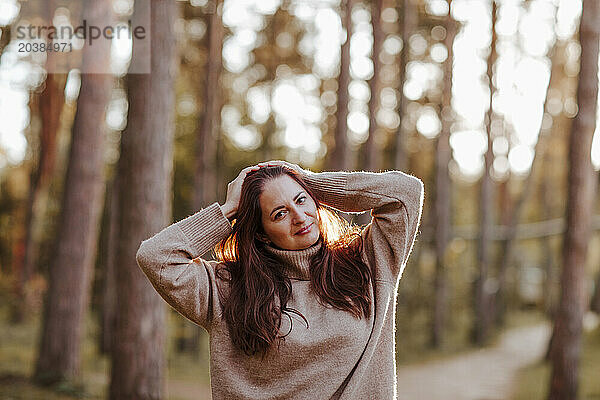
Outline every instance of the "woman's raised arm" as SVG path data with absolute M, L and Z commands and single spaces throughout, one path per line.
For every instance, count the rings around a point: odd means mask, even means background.
M 375 266 L 377 278 L 397 283 L 412 249 L 420 221 L 423 202 L 424 188 L 422 180 L 399 171 L 389 171 L 381 173 L 361 172 L 344 172 L 304 173 L 304 179 L 320 201 L 325 204 L 341 211 L 354 213 L 371 210 L 372 221 L 363 231 L 363 253 L 369 264 Z
M 199 258 L 210 250 L 219 242 L 230 234 L 232 228 L 217 202 L 183 220 L 169 226 L 150 238 L 142 242 L 138 250 L 136 257 L 138 264 L 162 298 L 177 311 L 185 317 L 209 330 L 215 316 L 217 288 L 214 267 L 215 261 L 210 262 Z
M 136 256 L 138 264 L 163 299 L 185 317 L 209 330 L 218 307 L 217 295 L 218 291 L 214 267 L 216 262 L 199 259 L 233 231 L 229 220 L 234 217 L 238 207 L 242 184 L 248 172 L 258 169 L 258 165 L 245 168 L 228 186 L 227 199 L 223 206 L 215 203 L 187 218 L 167 227 L 157 234 L 141 243 Z

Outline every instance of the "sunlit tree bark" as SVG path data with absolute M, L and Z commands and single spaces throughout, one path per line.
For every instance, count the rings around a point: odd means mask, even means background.
M 2 54 L 6 46 L 10 43 L 11 37 L 11 26 L 6 26 L 1 28 L 0 33 L 0 55 Z
M 16 292 L 19 299 L 11 316 L 16 323 L 23 319 L 25 310 L 28 306 L 28 300 L 25 294 L 25 288 L 35 271 L 39 244 L 35 234 L 37 225 L 43 216 L 48 189 L 52 178 L 57 150 L 56 145 L 59 123 L 59 118 L 64 102 L 64 88 L 65 78 L 64 74 L 48 74 L 43 92 L 39 96 L 38 107 L 41 119 L 41 126 L 39 138 L 39 144 L 36 152 L 38 156 L 30 174 L 29 191 L 25 213 L 25 229 L 21 247 L 23 251 L 18 253 L 14 261 Z
M 48 52 L 47 67 L 49 72 L 44 83 L 44 88 L 39 97 L 38 105 L 41 122 L 37 159 L 30 176 L 30 184 L 25 217 L 25 230 L 22 247 L 24 251 L 19 253 L 14 263 L 16 290 L 18 301 L 12 315 L 13 320 L 18 321 L 22 320 L 26 309 L 29 305 L 25 293 L 25 287 L 35 271 L 38 254 L 38 240 L 36 236 L 36 227 L 43 216 L 50 182 L 53 174 L 57 150 L 57 139 L 61 113 L 64 105 L 64 87 L 67 76 L 63 73 L 54 73 L 55 54 Z M 43 5 L 42 10 L 47 21 L 52 20 L 56 7 L 56 0 L 50 0 Z
M 208 53 L 207 70 L 203 98 L 205 107 L 196 134 L 196 161 L 193 207 L 197 210 L 216 200 L 216 192 L 217 188 L 215 167 L 216 161 L 217 142 L 220 129 L 220 112 L 221 98 L 220 79 L 222 64 L 223 25 L 218 10 L 218 6 L 222 1 L 216 1 L 214 9 L 209 18 L 208 37 Z
M 556 275 L 555 268 L 554 256 L 552 252 L 551 238 L 547 236 L 541 237 L 542 245 L 542 253 L 544 256 L 543 263 L 544 275 L 544 281 L 543 286 L 544 296 L 543 301 L 545 314 L 550 318 L 553 318 L 556 303 L 555 276 Z M 542 213 L 543 220 L 549 220 L 551 217 L 551 207 L 549 203 L 549 199 L 552 194 L 550 188 L 549 181 L 549 177 L 543 175 L 540 187 L 540 193 Z M 545 158 L 543 164 L 547 165 L 548 156 L 545 153 Z
M 475 315 L 472 338 L 474 343 L 481 345 L 485 343 L 488 337 L 490 321 L 489 308 L 488 278 L 490 259 L 491 231 L 493 224 L 493 183 L 490 174 L 493 162 L 492 137 L 492 125 L 493 115 L 492 100 L 494 91 L 493 78 L 493 69 L 496 58 L 496 48 L 497 36 L 496 32 L 497 6 L 495 0 L 491 0 L 492 16 L 490 52 L 487 63 L 487 75 L 489 86 L 489 108 L 486 115 L 487 148 L 484 158 L 484 171 L 481 179 L 480 200 L 479 233 L 477 258 L 478 274 L 475 284 Z
M 590 304 L 590 310 L 596 313 L 596 314 L 600 314 L 600 274 L 599 272 L 595 281 L 594 291 Z
M 101 331 L 100 334 L 99 348 L 102 353 L 110 354 L 112 345 L 111 341 L 115 326 L 115 320 L 117 311 L 116 306 L 117 289 L 116 286 L 116 273 L 117 263 L 116 254 L 118 243 L 119 221 L 119 207 L 118 209 L 119 190 L 118 175 L 115 174 L 107 197 L 108 219 L 105 238 L 106 248 L 103 276 L 100 324 Z
M 178 4 L 172 1 L 152 0 L 150 4 L 151 74 L 129 74 L 128 80 L 129 116 L 127 130 L 122 134 L 121 153 L 118 169 L 121 190 L 119 200 L 120 216 L 117 278 L 117 314 L 115 332 L 112 344 L 112 364 L 109 397 L 113 399 L 158 399 L 163 397 L 165 361 L 165 332 L 166 316 L 164 304 L 138 266 L 135 256 L 141 242 L 162 229 L 170 221 L 173 159 L 174 109 L 174 82 L 175 74 L 174 61 L 176 45 L 174 27 Z M 135 24 L 144 8 L 136 3 L 133 19 Z M 148 55 L 136 52 L 136 41 L 134 41 L 133 57 L 143 57 Z
M 449 166 L 452 156 L 449 140 L 450 136 L 450 128 L 454 118 L 451 101 L 452 97 L 452 89 L 453 45 L 457 30 L 456 23 L 449 14 L 445 23 L 446 31 L 446 37 L 443 42 L 448 51 L 448 57 L 444 64 L 444 94 L 442 100 L 442 128 L 436 143 L 436 175 L 435 206 L 435 218 L 437 225 L 435 230 L 436 258 L 436 265 L 434 285 L 434 303 L 430 343 L 432 347 L 440 347 L 445 326 L 447 297 L 447 287 L 445 265 L 445 255 L 451 233 L 451 208 L 452 204 L 451 183 L 449 173 Z
M 377 126 L 376 116 L 380 106 L 380 96 L 381 86 L 379 77 L 382 64 L 379 56 L 381 52 L 383 42 L 385 35 L 382 29 L 382 24 L 381 13 L 383 4 L 383 0 L 373 0 L 371 3 L 371 17 L 373 32 L 373 46 L 372 51 L 373 75 L 369 81 L 370 94 L 371 94 L 368 107 L 369 109 L 369 130 L 368 137 L 362 147 L 362 153 L 363 159 L 362 164 L 362 168 L 369 171 L 374 171 L 380 167 L 376 140 Z
M 561 296 L 554 324 L 554 341 L 551 353 L 552 370 L 549 395 L 549 400 L 574 400 L 578 398 L 578 383 L 583 314 L 587 304 L 585 270 L 586 253 L 591 232 L 591 218 L 597 181 L 591 162 L 591 145 L 596 125 L 598 86 L 598 61 L 600 38 L 600 3 L 593 0 L 584 0 L 580 28 L 580 39 L 581 49 L 579 82 L 577 90 L 577 100 L 579 111 L 573 122 L 569 139 L 569 156 L 567 208 L 566 212 L 567 226 L 563 239 L 563 260 Z
M 49 285 L 46 298 L 41 340 L 35 373 L 35 379 L 46 384 L 76 377 L 80 369 L 80 351 L 84 330 L 84 318 L 89 302 L 89 295 L 99 231 L 99 226 L 104 190 L 104 165 L 105 111 L 108 103 L 113 76 L 106 74 L 83 74 L 77 111 L 74 122 L 72 139 L 56 245 L 49 270 Z M 105 42 L 98 42 L 92 47 L 84 47 L 84 72 L 88 66 L 104 65 L 109 70 L 110 47 Z M 111 12 L 111 1 L 87 1 L 86 18 L 89 22 L 104 23 Z
M 404 82 L 406 81 L 406 66 L 409 60 L 409 47 L 408 45 L 410 37 L 418 26 L 419 22 L 417 7 L 413 0 L 402 0 L 402 5 L 399 12 L 400 18 L 402 43 L 403 45 L 399 59 L 399 67 L 398 104 L 397 108 L 400 120 L 395 136 L 394 151 L 394 169 L 405 171 L 408 165 L 406 158 L 406 154 L 403 143 L 402 126 L 402 122 L 404 117 L 406 101 L 403 91 Z
M 343 27 L 346 31 L 346 40 L 341 48 L 340 72 L 338 79 L 337 101 L 336 124 L 334 136 L 335 141 L 335 145 L 328 158 L 328 169 L 333 170 L 349 170 L 351 167 L 347 136 L 347 126 L 349 95 L 348 89 L 350 82 L 350 45 L 353 29 L 351 16 L 354 0 L 344 0 L 342 9 L 343 13 L 342 19 Z
M 193 206 L 194 212 L 217 200 L 217 152 L 220 133 L 221 88 L 220 81 L 222 66 L 223 25 L 221 16 L 218 10 L 223 1 L 215 1 L 208 19 L 209 23 L 208 31 L 208 57 L 203 97 L 204 103 L 204 111 L 201 118 L 201 122 L 197 126 L 196 134 L 195 177 Z M 199 347 L 200 339 L 204 329 L 195 326 L 192 339 L 189 343 L 190 350 L 196 354 Z
M 595 281 L 595 288 L 594 292 L 590 306 L 591 311 L 595 312 L 596 314 L 600 314 L 600 273 L 599 273 Z

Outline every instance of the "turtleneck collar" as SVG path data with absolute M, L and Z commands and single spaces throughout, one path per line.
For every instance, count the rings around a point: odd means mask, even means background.
M 318 252 L 322 245 L 322 240 L 320 240 L 310 247 L 302 250 L 284 250 L 275 248 L 269 245 L 264 246 L 266 250 L 282 262 L 287 276 L 291 278 L 303 280 L 310 280 L 310 259 Z

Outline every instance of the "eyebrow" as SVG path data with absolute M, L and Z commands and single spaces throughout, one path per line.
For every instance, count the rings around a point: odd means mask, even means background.
M 271 216 L 274 212 L 280 209 L 285 208 L 285 206 L 283 205 L 281 205 L 274 208 L 269 215 Z M 295 196 L 293 200 L 296 201 L 304 192 L 305 191 L 301 191 Z

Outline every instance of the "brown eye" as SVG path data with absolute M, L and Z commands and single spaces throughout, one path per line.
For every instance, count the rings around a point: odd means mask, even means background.
M 306 197 L 305 196 L 301 196 L 303 197 L 298 198 L 297 202 L 298 204 L 302 204 L 306 201 Z

